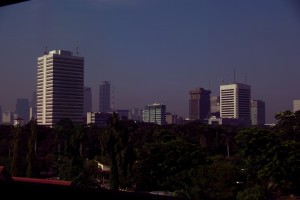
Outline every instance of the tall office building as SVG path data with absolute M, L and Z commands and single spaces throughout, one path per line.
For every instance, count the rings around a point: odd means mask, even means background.
M 299 111 L 300 109 L 300 100 L 293 100 L 293 112 Z
M 251 119 L 252 125 L 264 125 L 265 123 L 265 102 L 260 100 L 251 100 Z
M 26 124 L 29 120 L 30 109 L 29 100 L 27 99 L 22 98 L 18 98 L 16 103 L 15 114 L 17 114 L 18 117 L 23 119 Z
M 99 91 L 99 111 L 102 112 L 110 112 L 111 110 L 111 99 L 110 86 L 110 82 L 108 81 L 104 81 L 100 84 Z
M 206 90 L 202 88 L 197 88 L 193 90 L 192 90 L 188 93 L 190 94 L 189 105 L 189 118 L 192 120 L 201 120 L 208 119 L 210 112 L 210 96 L 211 92 L 210 90 Z
M 238 119 L 246 121 L 250 126 L 251 114 L 250 104 L 251 98 L 251 86 L 249 85 L 238 83 L 236 83 L 232 84 L 220 85 L 220 114 L 221 118 L 229 118 Z
M 87 112 L 92 112 L 92 92 L 90 87 L 85 87 L 84 90 L 84 116 L 86 116 Z
M 73 54 L 72 52 L 63 50 L 54 50 L 46 53 L 42 56 L 38 58 L 37 79 L 37 122 L 41 125 L 53 126 L 63 118 L 69 118 L 74 123 L 83 123 L 83 103 L 84 99 L 83 95 L 84 87 L 84 58 Z
M 156 103 L 149 105 L 145 106 L 144 110 L 143 111 L 143 121 L 146 122 L 155 123 L 161 125 L 166 125 L 166 106 L 163 104 L 157 103 Z

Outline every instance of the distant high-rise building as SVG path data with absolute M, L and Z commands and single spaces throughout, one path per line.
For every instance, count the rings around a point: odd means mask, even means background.
M 210 109 L 210 96 L 211 92 L 210 90 L 206 90 L 202 88 L 197 88 L 193 90 L 192 90 L 188 93 L 190 94 L 189 107 L 189 118 L 192 120 L 203 120 L 208 118 L 209 117 Z
M 134 108 L 130 110 L 129 115 L 129 119 L 132 120 L 138 121 L 142 121 L 143 115 L 143 109 L 135 108 Z
M 37 81 L 37 121 L 39 125 L 55 126 L 62 118 L 69 118 L 74 123 L 83 123 L 83 103 L 84 99 L 83 95 L 84 91 L 84 58 L 77 55 L 74 56 L 72 52 L 63 50 L 54 50 L 46 53 L 42 56 L 38 58 Z
M 27 99 L 22 98 L 18 98 L 16 103 L 15 114 L 17 114 L 19 118 L 22 118 L 26 124 L 29 120 L 29 116 L 30 110 L 29 100 Z
M 300 100 L 293 100 L 293 112 L 299 111 L 300 109 Z
M 13 124 L 14 119 L 13 114 L 13 112 L 9 111 L 4 111 L 2 114 L 2 124 L 6 125 L 10 125 Z
M 163 104 L 159 103 L 155 103 L 150 105 L 145 106 L 145 107 L 143 111 L 143 121 L 146 122 L 155 123 L 161 125 L 166 125 L 166 106 Z
M 87 112 L 92 112 L 92 92 L 90 87 L 85 87 L 84 90 L 84 116 L 86 116 Z
M 30 105 L 30 119 L 34 118 L 35 120 L 37 116 L 37 96 L 36 92 L 33 92 L 32 97 L 32 99 Z
M 99 91 L 99 111 L 102 112 L 110 112 L 111 110 L 111 99 L 110 86 L 110 82 L 108 81 L 104 81 L 100 84 Z
M 221 118 L 230 118 L 235 119 L 244 120 L 247 125 L 251 125 L 251 111 L 250 107 L 251 95 L 251 86 L 249 85 L 239 83 L 236 83 L 232 84 L 220 85 L 220 114 Z
M 177 120 L 178 116 L 174 113 L 174 114 L 167 112 L 166 115 L 166 123 L 169 124 L 177 124 Z
M 210 99 L 210 116 L 220 117 L 220 97 L 218 96 L 211 96 Z
M 252 125 L 264 125 L 265 123 L 265 102 L 264 102 L 260 100 L 251 100 L 251 119 Z

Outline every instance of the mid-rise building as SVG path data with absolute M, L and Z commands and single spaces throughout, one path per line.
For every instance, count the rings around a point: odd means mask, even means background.
M 92 112 L 92 91 L 90 87 L 84 87 L 84 113 L 83 111 L 84 116 L 86 116 L 87 112 Z
M 220 117 L 220 96 L 211 96 L 210 99 L 210 116 L 213 116 L 217 118 Z
M 38 57 L 37 78 L 37 123 L 40 125 L 55 126 L 62 118 L 69 118 L 74 124 L 79 123 L 83 123 L 84 119 L 83 117 L 84 85 L 84 57 L 77 55 L 73 55 L 73 52 L 62 50 L 54 50 L 49 52 L 45 52 L 41 57 Z
M 222 118 L 226 118 L 239 119 L 239 121 L 244 121 L 245 125 L 251 125 L 251 108 L 250 110 L 251 102 L 251 86 L 249 85 L 244 84 L 240 83 L 236 83 L 232 84 L 220 85 L 220 117 Z
M 109 121 L 109 120 L 113 115 L 112 113 L 108 113 L 94 112 L 87 112 L 87 116 L 86 123 L 89 124 L 94 124 L 99 127 L 106 127 L 108 125 Z
M 265 102 L 261 100 L 251 100 L 251 119 L 252 125 L 264 125 L 265 123 Z
M 300 109 L 300 100 L 293 100 L 293 112 L 299 111 Z
M 166 115 L 166 123 L 169 124 L 177 124 L 177 118 L 178 118 L 177 114 L 174 113 L 174 114 L 167 112 Z
M 14 116 L 13 112 L 9 111 L 4 111 L 2 114 L 2 124 L 5 125 L 12 125 L 14 121 Z
M 108 81 L 104 81 L 100 84 L 99 91 L 99 111 L 102 112 L 110 112 L 111 110 L 111 99 L 110 86 L 110 82 Z
M 129 114 L 130 110 L 124 109 L 116 109 L 118 110 L 114 110 L 114 111 L 118 116 L 120 120 L 128 120 L 129 118 Z
M 16 103 L 15 114 L 19 115 L 18 116 L 18 118 L 22 118 L 26 124 L 29 120 L 30 116 L 30 109 L 29 100 L 27 99 L 22 98 L 18 98 Z
M 189 118 L 192 120 L 202 120 L 207 119 L 209 118 L 210 110 L 210 96 L 211 92 L 210 90 L 206 90 L 202 88 L 197 88 L 193 90 L 192 90 L 188 93 L 190 94 L 189 105 Z
M 144 110 L 143 111 L 143 120 L 144 122 L 155 123 L 161 125 L 166 125 L 166 106 L 163 104 L 159 103 L 155 103 L 150 105 L 145 106 Z

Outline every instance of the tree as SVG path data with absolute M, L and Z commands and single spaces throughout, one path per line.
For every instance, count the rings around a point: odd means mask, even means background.
M 29 139 L 28 144 L 28 151 L 26 157 L 26 166 L 27 164 L 26 172 L 26 176 L 29 177 L 33 177 L 34 175 L 34 170 L 36 154 L 36 150 L 37 128 L 37 124 L 35 120 L 33 119 L 31 119 L 29 123 L 30 123 L 30 130 L 31 130 Z

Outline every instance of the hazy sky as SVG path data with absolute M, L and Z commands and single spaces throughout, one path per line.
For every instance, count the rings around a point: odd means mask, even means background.
M 92 88 L 93 96 L 93 110 L 98 112 L 98 91 L 101 81 L 106 80 L 110 81 L 114 89 L 115 108 L 121 109 L 140 108 L 155 102 L 165 103 L 168 111 L 188 118 L 189 90 L 199 87 L 212 90 L 212 95 L 218 95 L 222 77 L 225 83 L 233 83 L 235 70 L 235 82 L 248 83 L 252 89 L 252 99 L 259 99 L 265 101 L 267 123 L 272 123 L 276 112 L 292 109 L 292 101 L 300 98 L 300 9 L 296 1 L 285 0 L 123 0 L 31 0 L 31 1 L 0 7 L 0 103 L 3 111 L 14 110 L 17 98 L 31 98 L 32 92 L 36 90 L 37 57 L 42 56 L 46 45 L 48 50 L 59 49 L 74 51 L 79 47 L 79 54 L 85 58 L 85 85 Z

